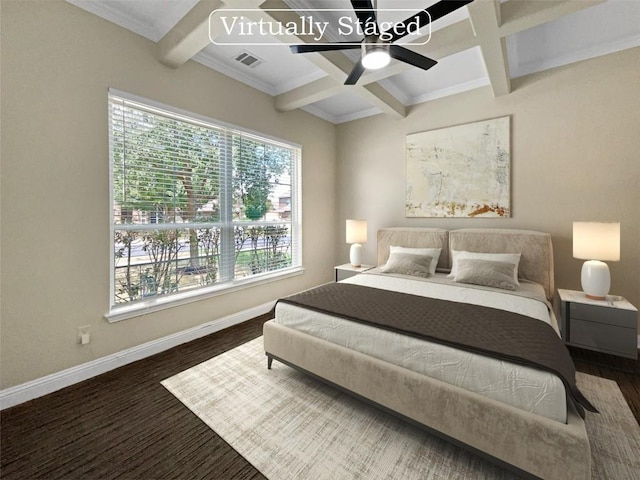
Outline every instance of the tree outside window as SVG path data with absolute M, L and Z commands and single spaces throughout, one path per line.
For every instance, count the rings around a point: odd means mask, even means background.
M 292 215 L 291 197 L 295 197 L 297 186 L 292 184 L 300 159 L 298 148 L 237 130 L 177 114 L 110 94 L 110 154 L 113 215 L 112 222 L 114 260 L 112 305 L 126 304 L 162 295 L 170 295 L 194 289 L 230 283 L 248 277 L 298 266 L 300 254 L 291 250 L 297 248 L 298 215 Z

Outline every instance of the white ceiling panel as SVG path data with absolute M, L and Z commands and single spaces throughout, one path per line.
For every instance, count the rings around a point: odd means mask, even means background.
M 507 37 L 508 56 L 511 74 L 513 78 L 532 73 L 629 48 L 640 46 L 640 0 L 609 0 L 603 3 Z
M 409 69 L 405 72 L 382 82 L 385 87 L 407 105 L 411 105 L 488 84 L 486 72 L 479 46 L 444 58 L 437 65 L 426 71 L 416 68 Z
M 325 72 L 317 68 L 302 55 L 295 55 L 291 53 L 287 45 L 215 45 L 211 44 L 194 57 L 196 61 L 254 87 L 271 95 L 277 95 L 325 76 Z M 263 62 L 254 67 L 249 67 L 238 62 L 234 59 L 242 52 L 248 52 Z

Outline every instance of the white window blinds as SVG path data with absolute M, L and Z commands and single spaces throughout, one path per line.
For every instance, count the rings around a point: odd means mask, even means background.
M 160 297 L 179 296 L 195 290 L 218 290 L 265 276 L 288 271 L 301 265 L 299 169 L 301 160 L 299 147 L 163 106 L 155 105 L 118 92 L 109 91 L 109 110 L 112 221 L 111 236 L 113 255 L 111 309 Z

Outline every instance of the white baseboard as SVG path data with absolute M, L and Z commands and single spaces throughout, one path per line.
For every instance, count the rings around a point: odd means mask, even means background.
M 0 410 L 11 407 L 56 391 L 133 362 L 161 352 L 182 344 L 216 332 L 267 313 L 273 308 L 276 302 L 269 302 L 207 323 L 119 352 L 19 385 L 0 391 Z

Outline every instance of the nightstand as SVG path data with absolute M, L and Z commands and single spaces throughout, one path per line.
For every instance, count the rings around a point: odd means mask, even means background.
M 374 268 L 374 266 L 370 265 L 362 265 L 359 267 L 354 267 L 349 263 L 345 264 L 334 267 L 335 273 L 335 282 L 354 276 L 358 274 Z
M 638 309 L 622 297 L 608 296 L 606 300 L 593 300 L 586 298 L 583 292 L 558 289 L 561 302 L 561 321 L 560 328 L 562 337 L 567 345 L 573 346 L 633 359 L 638 359 L 637 338 L 637 321 Z

